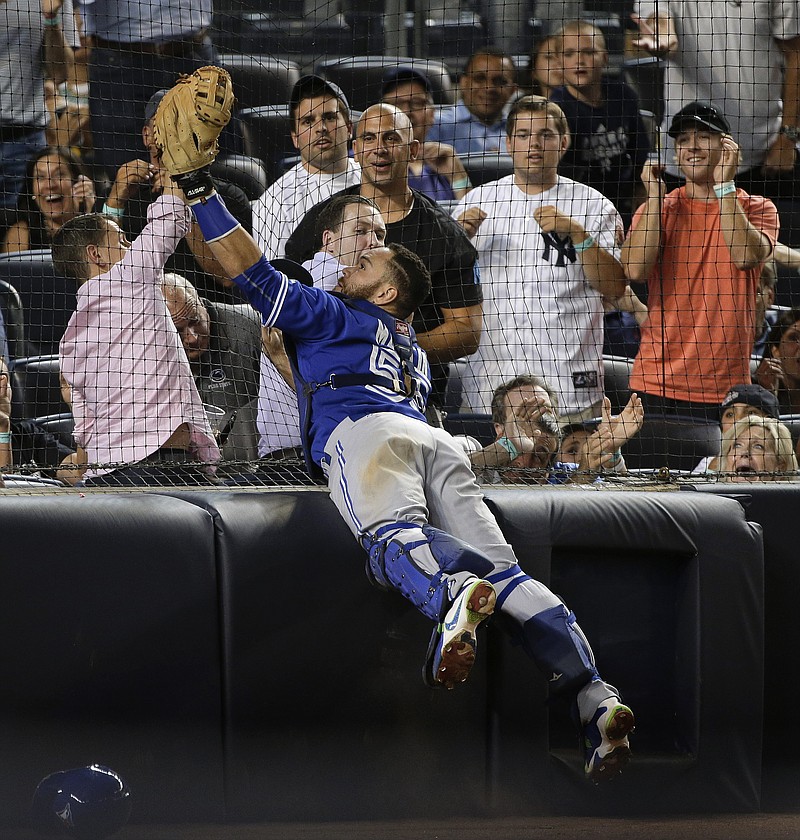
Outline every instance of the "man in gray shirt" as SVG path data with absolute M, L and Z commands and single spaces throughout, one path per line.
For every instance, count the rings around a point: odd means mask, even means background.
M 85 34 L 91 36 L 93 44 L 89 66 L 90 88 L 90 105 L 95 162 L 99 171 L 104 171 L 112 177 L 120 166 L 138 155 L 142 111 L 155 90 L 171 87 L 181 73 L 190 73 L 199 66 L 214 63 L 215 53 L 206 32 L 212 18 L 212 0 L 79 0 L 85 23 Z

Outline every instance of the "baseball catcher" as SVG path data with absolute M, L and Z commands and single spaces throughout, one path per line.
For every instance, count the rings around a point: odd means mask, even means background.
M 588 643 L 573 614 L 545 585 L 524 573 L 488 507 L 463 449 L 445 430 L 428 425 L 424 412 L 432 381 L 426 353 L 418 344 L 409 318 L 430 293 L 430 274 L 420 257 L 397 243 L 365 251 L 356 265 L 345 267 L 334 294 L 298 282 L 288 260 L 279 270 L 268 261 L 214 191 L 208 171 L 221 121 L 230 107 L 230 80 L 206 67 L 165 96 L 156 115 L 156 141 L 164 147 L 164 163 L 180 186 L 214 256 L 262 317 L 262 324 L 283 330 L 298 392 L 303 446 L 309 465 L 325 474 L 333 501 L 352 533 L 366 551 L 368 576 L 380 587 L 402 593 L 434 626 L 422 676 L 430 686 L 451 689 L 466 680 L 475 661 L 478 626 L 494 612 L 550 682 L 551 691 L 570 697 L 580 729 L 586 774 L 594 783 L 612 779 L 624 769 L 630 757 L 629 733 L 634 729 L 634 716 L 615 688 L 601 679 Z M 188 113 L 187 126 L 178 123 Z

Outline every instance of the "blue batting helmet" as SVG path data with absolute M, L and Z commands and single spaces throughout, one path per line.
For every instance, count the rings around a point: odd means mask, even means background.
M 117 831 L 128 821 L 131 808 L 130 789 L 116 772 L 105 766 L 94 764 L 90 766 L 55 772 L 43 779 L 37 787 L 33 797 L 31 812 L 34 828 L 45 834 L 74 837 L 80 840 L 99 840 Z

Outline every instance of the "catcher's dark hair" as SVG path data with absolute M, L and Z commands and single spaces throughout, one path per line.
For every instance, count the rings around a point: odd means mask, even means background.
M 539 376 L 524 374 L 503 383 L 494 390 L 491 402 L 491 413 L 493 423 L 504 424 L 506 413 L 506 398 L 509 392 L 522 387 L 537 387 L 546 391 L 551 400 L 555 413 L 557 413 L 558 405 L 557 394 L 545 379 Z
M 80 215 L 65 223 L 54 236 L 52 244 L 52 260 L 55 268 L 63 276 L 82 283 L 89 279 L 89 267 L 86 249 L 88 245 L 101 245 L 107 232 L 108 217 L 98 213 Z
M 320 213 L 315 226 L 315 241 L 318 247 L 321 246 L 323 233 L 327 230 L 335 232 L 341 228 L 346 208 L 353 205 L 363 205 L 378 210 L 377 204 L 370 199 L 357 194 L 335 195 L 328 203 Z
M 431 277 L 429 271 L 419 256 L 405 247 L 397 243 L 391 243 L 386 246 L 392 253 L 393 257 L 389 264 L 389 270 L 392 271 L 398 294 L 395 305 L 401 317 L 406 318 L 410 316 L 430 294 L 431 288 Z

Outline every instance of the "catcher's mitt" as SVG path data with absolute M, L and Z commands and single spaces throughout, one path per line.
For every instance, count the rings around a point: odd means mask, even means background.
M 231 77 L 226 70 L 213 66 L 204 66 L 187 75 L 181 76 L 177 83 L 165 94 L 157 109 L 154 119 L 154 136 L 156 144 L 162 152 L 162 162 L 172 176 L 182 175 L 202 168 L 213 162 L 219 150 L 217 137 L 230 119 L 234 98 Z

